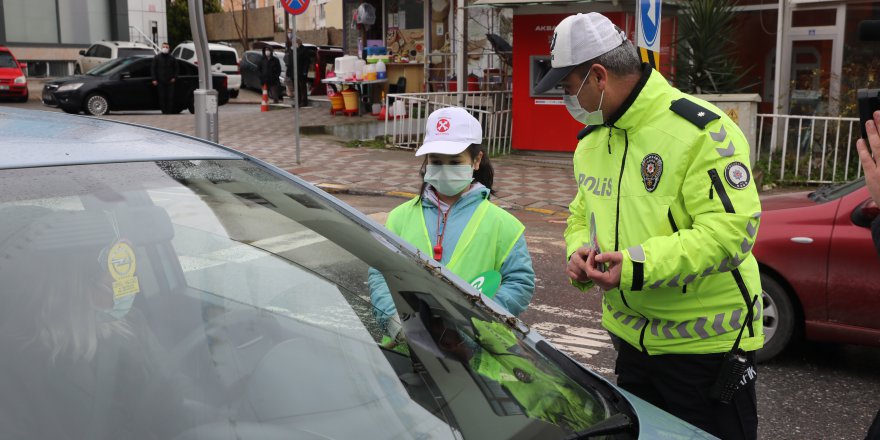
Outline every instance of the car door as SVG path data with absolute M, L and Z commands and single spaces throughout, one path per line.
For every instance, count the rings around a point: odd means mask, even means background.
M 104 80 L 100 87 L 101 91 L 107 95 L 113 110 L 126 110 L 145 109 L 146 101 L 150 99 L 156 99 L 156 89 L 151 85 L 150 76 L 150 59 L 143 59 L 129 63 Z M 133 75 L 143 75 L 145 69 L 146 77 L 139 78 Z
M 245 52 L 245 61 L 242 65 L 242 80 L 247 86 L 247 87 L 255 90 L 260 88 L 259 73 L 259 60 L 261 56 L 258 52 Z
M 178 75 L 175 86 L 175 108 L 184 108 L 188 107 L 192 99 L 193 91 L 199 87 L 198 68 L 194 65 L 185 61 L 178 61 Z
M 82 73 L 86 73 L 94 67 L 95 63 L 93 59 L 99 45 L 95 44 L 88 48 L 82 56 L 81 63 Z
M 856 224 L 858 210 L 870 209 L 867 189 L 863 188 L 846 196 L 842 199 L 833 231 L 828 263 L 828 290 L 829 320 L 834 323 L 876 329 L 880 329 L 880 322 L 877 318 L 877 312 L 880 308 L 880 276 L 880 259 L 872 242 L 870 226 Z
M 102 64 L 110 60 L 112 56 L 112 52 L 111 48 L 100 44 L 95 46 L 95 51 L 93 55 L 90 60 L 91 66 L 90 64 L 89 70 Z

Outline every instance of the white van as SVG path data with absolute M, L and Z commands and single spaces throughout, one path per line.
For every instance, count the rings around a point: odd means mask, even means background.
M 223 73 L 228 76 L 228 87 L 230 98 L 237 98 L 241 85 L 241 75 L 239 65 L 239 57 L 237 51 L 232 47 L 226 44 L 214 43 L 209 43 L 209 52 L 213 71 Z M 175 57 L 181 59 L 198 64 L 194 43 L 191 41 L 185 41 L 175 47 L 171 54 Z
M 86 50 L 79 50 L 79 56 L 75 63 L 74 74 L 78 75 L 86 73 L 92 69 L 104 63 L 113 59 L 137 55 L 155 55 L 155 50 L 151 47 L 145 44 L 125 41 L 100 41 L 93 44 Z

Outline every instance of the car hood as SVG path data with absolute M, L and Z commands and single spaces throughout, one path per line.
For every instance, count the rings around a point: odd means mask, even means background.
M 761 197 L 761 205 L 763 211 L 773 211 L 810 206 L 815 206 L 817 203 L 808 197 L 813 191 L 802 191 L 800 192 L 777 194 Z
M 60 85 L 68 83 L 79 82 L 85 83 L 90 82 L 104 80 L 108 78 L 101 76 L 79 75 L 75 75 L 57 79 L 46 83 L 48 85 Z
M 684 421 L 668 413 L 632 394 L 624 390 L 618 389 L 628 400 L 636 414 L 639 425 L 639 439 L 671 438 L 692 439 L 714 439 L 717 438 Z
M 18 68 L 0 68 L 0 78 L 9 78 L 13 79 L 23 75 L 22 71 Z

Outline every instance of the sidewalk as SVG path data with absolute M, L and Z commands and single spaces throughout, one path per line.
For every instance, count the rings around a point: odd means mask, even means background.
M 363 147 L 353 148 L 344 146 L 347 140 L 321 134 L 301 136 L 301 164 L 296 163 L 293 108 L 279 106 L 268 112 L 260 112 L 259 104 L 244 105 L 225 105 L 220 108 L 220 143 L 267 161 L 329 191 L 409 197 L 418 191 L 421 181 L 418 172 L 422 161 L 414 156 L 414 151 Z M 514 209 L 526 209 L 550 215 L 565 212 L 576 191 L 569 154 L 549 154 L 545 155 L 516 155 L 492 159 L 495 170 L 495 201 L 502 206 Z M 161 115 L 157 111 L 139 114 L 110 114 L 107 118 L 166 129 L 190 135 L 194 135 L 194 118 L 186 112 L 179 115 Z M 321 107 L 301 108 L 301 132 L 306 133 L 323 133 L 325 126 L 366 123 L 376 121 L 371 117 L 331 116 L 327 108 Z

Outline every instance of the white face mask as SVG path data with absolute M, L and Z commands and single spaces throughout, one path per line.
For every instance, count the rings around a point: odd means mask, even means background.
M 169 48 L 165 47 L 164 47 L 160 49 L 163 54 L 167 54 L 169 52 Z
M 473 180 L 473 174 L 474 170 L 472 165 L 434 165 L 428 164 L 425 172 L 424 181 L 429 184 L 442 194 L 450 197 L 459 194 L 469 186 Z
M 592 71 L 590 71 L 582 82 L 577 92 L 573 95 L 564 95 L 563 100 L 567 110 L 575 120 L 585 125 L 600 125 L 604 123 L 604 117 L 601 107 L 604 97 L 604 89 L 602 92 L 599 105 L 597 111 L 589 112 L 581 106 L 577 98 Z

